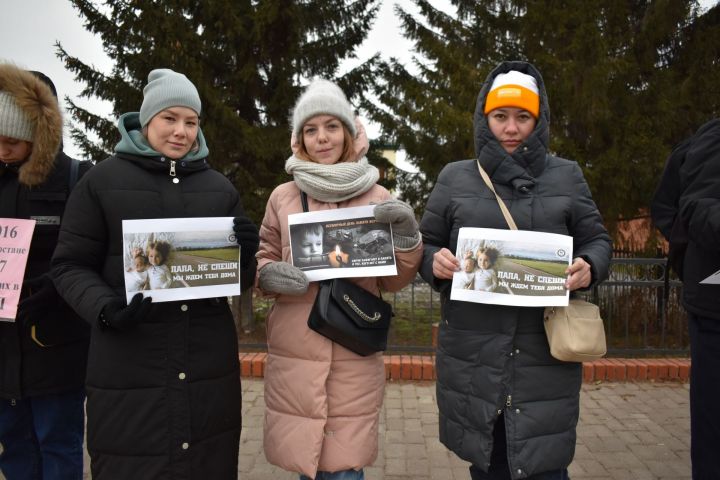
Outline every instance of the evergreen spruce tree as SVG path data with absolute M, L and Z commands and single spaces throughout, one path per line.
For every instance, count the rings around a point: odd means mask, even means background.
M 717 99 L 718 7 L 698 17 L 697 2 L 608 2 L 597 0 L 578 2 L 499 0 L 453 0 L 454 14 L 443 13 L 425 0 L 413 0 L 421 13 L 417 17 L 397 8 L 406 37 L 414 41 L 416 74 L 395 59 L 383 64 L 375 86 L 378 104 L 366 106 L 372 118 L 381 124 L 385 138 L 406 148 L 408 160 L 425 174 L 397 176 L 406 197 L 420 212 L 437 175 L 447 162 L 474 157 L 472 116 L 480 87 L 488 72 L 502 60 L 526 60 L 534 63 L 543 74 L 549 96 L 551 115 L 551 153 L 578 161 L 583 168 L 596 201 L 611 230 L 617 219 L 635 217 L 648 205 L 667 154 L 675 143 L 684 138 L 677 133 L 691 123 L 696 128 L 718 108 L 691 94 L 693 83 Z M 694 117 L 676 118 L 681 111 L 693 111 Z
M 421 173 L 415 174 L 398 171 L 397 182 L 403 197 L 421 213 L 430 190 L 442 167 L 448 162 L 473 156 L 472 114 L 479 87 L 487 74 L 501 59 L 514 57 L 517 53 L 514 42 L 498 32 L 514 30 L 506 26 L 513 23 L 514 13 L 503 10 L 498 16 L 481 7 L 484 2 L 468 1 L 454 1 L 458 11 L 458 16 L 449 15 L 434 7 L 427 0 L 414 0 L 424 20 L 415 17 L 399 6 L 395 8 L 406 37 L 415 43 L 412 68 L 393 58 L 379 66 L 375 86 L 377 102 L 367 102 L 363 105 L 371 118 L 382 126 L 383 141 L 403 147 L 407 160 L 418 168 Z
M 102 38 L 105 51 L 115 64 L 109 74 L 98 71 L 86 60 L 74 57 L 58 44 L 58 55 L 85 87 L 81 95 L 111 101 L 114 116 L 139 109 L 148 72 L 155 68 L 171 68 L 188 76 L 198 88 L 203 104 L 201 125 L 210 149 L 210 163 L 237 185 L 248 213 L 257 221 L 261 219 L 269 192 L 287 178 L 283 164 L 289 153 L 289 113 L 308 78 L 318 76 L 333 79 L 342 60 L 353 56 L 355 48 L 365 39 L 378 9 L 377 0 L 209 0 L 198 2 L 189 0 L 127 1 L 120 2 L 105 0 L 102 5 L 90 0 L 70 0 L 85 20 L 85 27 Z M 77 122 L 72 131 L 73 138 L 89 158 L 101 160 L 112 150 L 119 137 L 112 122 L 66 99 L 71 113 Z M 372 58 L 337 80 L 350 96 L 361 96 L 370 84 L 370 73 L 377 59 Z M 93 143 L 87 131 L 100 139 Z
M 617 221 L 646 214 L 663 162 L 674 142 L 668 122 L 678 107 L 673 91 L 671 62 L 683 40 L 685 27 L 696 20 L 697 10 L 693 2 L 610 2 L 591 0 L 583 3 L 582 8 L 563 8 L 555 2 L 529 3 L 522 27 L 521 39 L 526 56 L 535 63 L 544 75 L 551 107 L 551 147 L 557 154 L 577 161 L 581 166 L 608 227 L 613 230 Z
M 670 80 L 671 92 L 676 98 L 677 109 L 670 126 L 676 128 L 670 136 L 677 141 L 686 138 L 696 131 L 699 126 L 712 118 L 720 117 L 720 55 L 720 2 L 716 1 L 713 7 L 684 29 L 683 41 L 677 47 L 670 69 L 672 73 Z

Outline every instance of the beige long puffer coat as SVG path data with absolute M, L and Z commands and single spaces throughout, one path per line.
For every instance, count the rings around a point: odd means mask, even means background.
M 269 462 L 289 471 L 298 472 L 313 478 L 318 470 L 331 472 L 350 469 L 359 469 L 372 464 L 377 456 L 379 414 L 383 400 L 385 377 L 382 353 L 363 357 L 352 352 L 309 329 L 307 322 L 318 288 L 314 281 L 305 295 L 300 296 L 278 295 L 267 317 L 268 358 L 265 373 L 265 398 L 264 451 Z M 291 261 L 288 215 L 302 212 L 300 191 L 293 181 L 278 186 L 271 194 L 260 231 L 260 246 L 258 254 L 258 271 L 272 261 Z M 415 277 L 422 255 L 422 243 L 410 252 L 396 252 L 398 275 L 390 277 L 368 277 L 352 279 L 367 290 L 377 294 L 378 289 L 392 292 L 403 288 Z M 375 185 L 367 192 L 349 200 L 338 203 L 324 203 L 308 197 L 309 211 L 334 209 L 379 203 L 392 197 L 382 186 Z

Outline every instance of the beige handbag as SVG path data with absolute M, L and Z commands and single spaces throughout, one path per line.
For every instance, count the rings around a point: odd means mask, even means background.
M 546 307 L 544 314 L 544 325 L 550 348 L 551 355 L 556 359 L 569 362 L 582 362 L 595 360 L 604 356 L 607 352 L 604 327 L 598 306 L 586 301 L 577 299 L 570 299 L 568 307 Z
M 577 362 L 590 361 L 601 358 L 607 353 L 606 340 L 603 321 L 600 315 L 598 306 L 586 301 L 578 299 L 571 299 L 567 307 L 546 307 L 544 314 L 544 325 L 550 348 L 551 355 L 558 360 L 570 362 Z M 501 210 L 507 222 L 511 229 L 517 230 L 517 227 L 506 206 L 495 190 L 489 177 L 477 161 L 478 168 L 485 183 L 495 195 Z

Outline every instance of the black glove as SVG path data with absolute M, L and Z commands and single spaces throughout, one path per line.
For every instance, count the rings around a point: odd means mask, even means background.
M 18 318 L 22 323 L 26 323 L 32 319 L 51 311 L 57 307 L 59 296 L 49 275 L 43 275 L 23 282 L 23 289 L 27 291 L 29 295 L 20 301 L 18 307 Z
M 240 254 L 241 258 L 240 267 L 244 270 L 251 262 L 258 250 L 259 244 L 259 232 L 257 227 L 245 216 L 233 218 L 233 230 L 235 233 L 236 242 L 240 245 L 241 250 Z
M 112 329 L 120 331 L 125 331 L 134 327 L 145 319 L 150 309 L 152 301 L 151 297 L 143 298 L 143 293 L 137 293 L 131 300 L 131 302 L 125 307 L 125 301 L 121 299 L 114 300 L 103 308 L 99 321 L 101 329 Z

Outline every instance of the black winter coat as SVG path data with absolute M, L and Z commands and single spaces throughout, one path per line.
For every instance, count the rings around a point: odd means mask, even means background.
M 241 396 L 236 335 L 232 317 L 225 299 L 178 301 L 153 304 L 147 319 L 132 330 L 125 332 L 97 329 L 99 315 L 108 302 L 124 295 L 122 219 L 186 218 L 191 226 L 193 217 L 238 216 L 243 214 L 238 193 L 225 177 L 210 168 L 205 160 L 177 163 L 178 184 L 173 183 L 165 158 L 116 154 L 93 168 L 78 185 L 70 199 L 53 263 L 57 289 L 93 327 L 90 346 L 87 382 L 88 449 L 92 458 L 93 479 L 236 479 L 241 421 Z M 244 289 L 252 285 L 256 263 L 240 272 Z
M 683 304 L 687 310 L 699 316 L 720 320 L 720 285 L 698 283 L 712 274 L 720 271 L 720 119 L 714 119 L 701 127 L 693 137 L 679 171 L 680 190 L 679 205 L 680 220 L 687 234 L 688 242 L 684 258 L 683 275 Z
M 494 195 L 484 183 L 474 159 L 451 163 L 443 169 L 431 194 L 420 226 L 425 247 L 421 276 L 441 293 L 442 316 L 437 357 L 437 396 L 440 415 L 440 441 L 460 457 L 487 471 L 494 441 L 492 433 L 496 419 L 504 419 L 508 443 L 507 454 L 513 480 L 539 473 L 568 467 L 574 454 L 581 382 L 581 364 L 560 362 L 551 356 L 543 325 L 543 308 L 501 306 L 449 300 L 451 281 L 435 279 L 432 272 L 433 254 L 444 247 L 456 252 L 458 232 L 461 227 L 509 229 Z M 522 62 L 505 62 L 491 73 L 479 94 L 475 117 L 475 141 L 477 157 L 509 209 L 519 229 L 570 235 L 574 238 L 573 257 L 584 257 L 592 265 L 593 281 L 600 281 L 606 276 L 611 252 L 611 243 L 579 166 L 574 162 L 547 154 L 549 112 L 542 78 L 532 65 Z M 512 155 L 506 153 L 489 129 L 483 110 L 486 95 L 495 75 L 515 69 L 535 77 L 541 94 L 541 114 L 534 131 Z
M 45 180 L 39 185 L 29 187 L 20 182 L 16 171 L 0 167 L 0 218 L 36 219 L 36 223 L 25 273 L 24 281 L 34 281 L 48 275 L 47 283 L 40 288 L 49 289 L 50 294 L 40 300 L 28 299 L 30 293 L 27 287 L 23 288 L 17 323 L 0 322 L 0 397 L 11 399 L 79 390 L 83 388 L 89 336 L 89 329 L 86 323 L 57 295 L 49 278 L 50 262 L 57 240 L 71 184 L 71 163 L 76 162 L 75 178 L 81 176 L 91 165 L 87 162 L 77 162 L 61 152 L 55 156 L 54 163 L 48 166 Z M 25 313 L 32 310 L 32 316 Z

